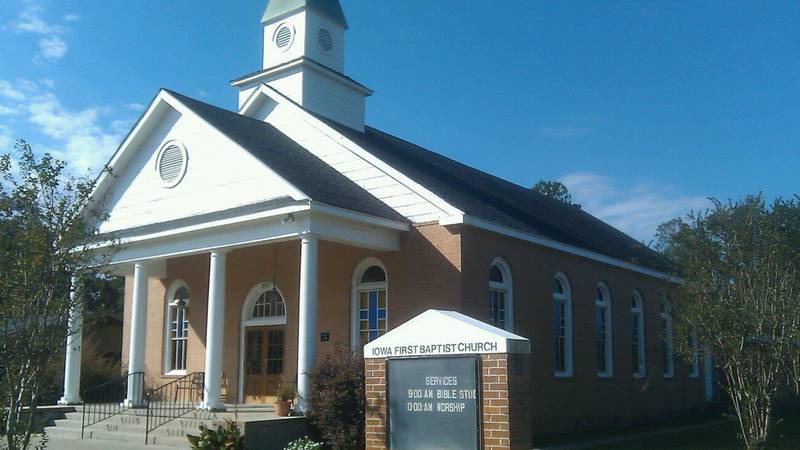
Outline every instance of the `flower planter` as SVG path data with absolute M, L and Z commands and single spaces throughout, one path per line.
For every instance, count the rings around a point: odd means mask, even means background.
M 287 401 L 276 401 L 274 404 L 276 416 L 277 415 L 280 417 L 284 417 L 288 416 L 290 412 L 290 408 L 291 404 Z

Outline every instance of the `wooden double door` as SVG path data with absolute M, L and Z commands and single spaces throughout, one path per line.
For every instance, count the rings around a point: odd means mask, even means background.
M 275 401 L 277 391 L 283 378 L 285 348 L 284 344 L 285 336 L 284 326 L 265 326 L 261 327 L 245 327 L 245 354 L 244 397 L 246 403 L 269 403 Z

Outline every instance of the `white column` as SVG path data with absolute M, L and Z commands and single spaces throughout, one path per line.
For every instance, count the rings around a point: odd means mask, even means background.
M 204 397 L 200 408 L 211 410 L 223 410 L 224 406 L 221 401 L 221 386 L 223 341 L 224 325 L 225 266 L 226 256 L 224 252 L 214 249 L 210 254 L 210 264 L 206 343 L 205 364 L 205 378 Z
M 143 384 L 144 360 L 147 310 L 148 278 L 147 268 L 144 263 L 134 263 L 133 294 L 131 312 L 128 371 L 129 376 L 128 381 L 127 396 L 125 404 L 130 407 L 144 407 L 144 388 Z
M 317 304 L 317 237 L 310 235 L 304 235 L 301 239 L 301 253 L 298 328 L 298 383 L 297 387 L 299 399 L 297 407 L 300 412 L 305 410 L 305 400 L 310 392 L 310 384 L 308 374 L 314 363 L 316 342 Z
M 82 306 L 80 301 L 75 297 L 77 286 L 77 280 L 74 276 L 71 281 L 70 300 L 70 308 L 68 322 L 68 335 L 66 341 L 63 397 L 57 402 L 62 405 L 71 405 L 81 403 L 80 394 L 81 355 L 82 335 Z

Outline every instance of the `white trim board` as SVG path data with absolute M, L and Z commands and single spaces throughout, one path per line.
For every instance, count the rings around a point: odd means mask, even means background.
M 539 245 L 627 270 L 675 283 L 682 284 L 683 279 L 663 272 L 647 268 L 599 253 L 584 249 L 547 238 L 500 225 L 468 215 L 449 216 L 439 221 L 440 225 L 444 226 L 461 224 L 470 226 Z

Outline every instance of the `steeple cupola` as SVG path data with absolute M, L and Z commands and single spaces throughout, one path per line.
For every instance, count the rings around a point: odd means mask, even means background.
M 261 21 L 263 29 L 263 70 L 233 81 L 232 85 L 239 89 L 239 102 L 240 108 L 261 82 L 267 84 L 307 109 L 311 111 L 357 129 L 364 129 L 364 97 L 371 95 L 372 91 L 344 75 L 345 31 L 349 28 L 339 0 L 269 0 Z

